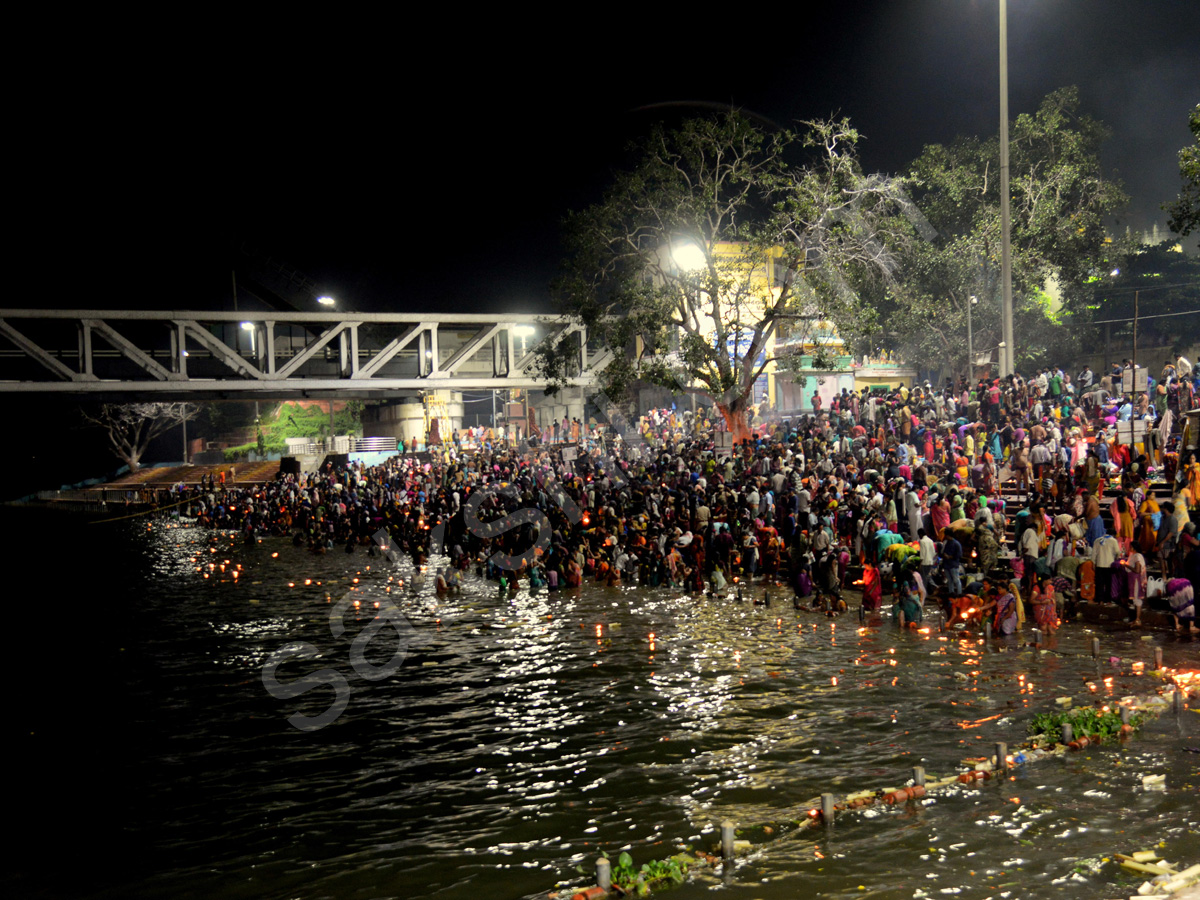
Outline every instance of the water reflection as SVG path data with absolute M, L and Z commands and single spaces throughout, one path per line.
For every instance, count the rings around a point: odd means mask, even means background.
M 946 774 L 964 757 L 986 755 L 994 740 L 1018 741 L 1030 717 L 1067 695 L 1082 703 L 1146 692 L 1158 683 L 1135 664 L 1100 671 L 1087 656 L 1063 657 L 965 633 L 911 632 L 794 612 L 779 594 L 772 607 L 627 587 L 505 593 L 468 573 L 462 594 L 441 599 L 413 567 L 337 553 L 317 556 L 278 541 L 246 546 L 233 536 L 158 525 L 137 533 L 127 605 L 137 630 L 127 641 L 139 661 L 137 727 L 146 737 L 131 763 L 148 800 L 130 828 L 155 861 L 150 872 L 121 886 L 120 896 L 395 897 L 525 897 L 569 881 L 601 851 L 631 850 L 638 863 L 668 856 L 681 844 L 714 841 L 713 822 L 779 823 L 804 816 L 819 793 L 901 786 L 914 764 Z M 1196 780 L 1178 748 L 1196 742 L 1194 725 L 1164 721 L 1137 744 L 1020 768 L 1005 782 L 961 786 L 910 807 L 856 811 L 828 837 L 781 832 L 730 876 L 725 891 L 744 897 L 849 896 L 1097 897 L 1100 875 L 1074 880 L 1064 858 L 1101 856 L 1166 839 L 1180 842 L 1178 856 L 1199 862 L 1197 809 L 1182 787 Z M 330 666 L 348 678 L 353 692 L 344 717 L 320 732 L 302 735 L 287 724 L 288 714 L 320 712 L 329 702 L 327 689 L 284 702 L 265 694 L 260 675 L 267 657 L 290 642 L 311 642 L 321 657 L 286 677 Z M 348 649 L 385 597 L 400 608 L 416 630 L 404 664 L 392 678 L 372 683 L 355 677 Z M 717 873 L 702 873 L 672 896 L 698 898 L 723 881 Z M 1146 657 L 1150 643 L 1106 635 L 1114 655 Z M 353 599 L 341 637 L 330 632 L 329 609 L 345 595 Z M 1055 637 L 1056 647 L 1083 653 L 1090 635 L 1068 629 Z M 1141 788 L 1145 774 L 1166 774 L 1171 790 L 1154 792 Z M 393 649 L 381 635 L 369 652 L 386 661 Z M 1168 642 L 1168 662 L 1182 663 L 1188 648 Z

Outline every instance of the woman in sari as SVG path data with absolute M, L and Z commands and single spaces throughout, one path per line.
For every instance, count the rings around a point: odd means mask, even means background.
M 978 559 L 981 571 L 986 575 L 998 566 L 998 560 L 999 546 L 992 528 L 983 523 L 976 527 L 975 537 L 978 553 Z
M 1187 458 L 1187 462 L 1183 467 L 1183 472 L 1190 497 L 1190 509 L 1196 509 L 1200 504 L 1200 464 L 1195 460 L 1195 455 L 1190 453 Z
M 953 499 L 949 517 L 950 522 L 958 521 L 967 518 L 964 506 L 963 496 L 957 493 Z
M 1113 499 L 1110 508 L 1114 526 L 1114 533 L 1124 554 L 1128 555 L 1132 545 L 1134 533 L 1134 506 L 1128 490 Z
M 906 626 L 914 628 L 922 621 L 922 610 L 919 592 L 912 579 L 905 579 L 900 595 L 899 609 L 900 621 L 901 626 Z
M 1166 587 L 1167 594 L 1172 613 L 1175 619 L 1177 630 L 1181 632 L 1187 631 L 1193 634 L 1198 632 L 1195 622 L 1195 611 L 1193 586 L 1189 580 L 1182 578 L 1176 578 L 1167 582 Z
M 1140 522 L 1137 543 L 1138 550 L 1145 554 L 1154 552 L 1156 545 L 1158 528 L 1161 523 L 1161 511 L 1153 494 L 1148 492 L 1138 511 Z
M 1013 596 L 1017 620 L 1017 627 L 1022 629 L 1026 620 L 1025 605 L 1018 589 L 1018 585 L 1016 581 L 1008 583 L 1008 592 Z
M 986 621 L 990 617 L 994 634 L 1008 635 L 1014 633 L 1018 625 L 1016 600 L 1011 591 L 1011 584 L 1009 590 L 997 590 L 994 599 L 984 595 L 982 604 L 979 609 L 982 621 Z
M 937 501 L 930 509 L 931 521 L 938 541 L 944 540 L 944 533 L 951 520 L 950 517 L 950 505 L 943 495 Z
M 1051 634 L 1056 630 L 1058 623 L 1055 594 L 1053 585 L 1050 579 L 1042 579 L 1040 587 L 1034 589 L 1031 599 L 1036 625 L 1046 634 Z
M 1141 627 L 1141 615 L 1148 582 L 1148 573 L 1145 559 L 1135 547 L 1129 554 L 1126 561 L 1125 571 L 1128 595 L 1135 612 L 1133 627 Z

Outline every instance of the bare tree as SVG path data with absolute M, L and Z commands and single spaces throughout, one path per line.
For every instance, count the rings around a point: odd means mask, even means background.
M 80 411 L 87 424 L 105 429 L 116 456 L 127 463 L 131 471 L 136 471 L 140 465 L 140 460 L 152 440 L 168 430 L 194 418 L 200 413 L 200 406 L 184 402 L 155 402 L 149 403 L 104 404 L 94 414 L 85 409 Z

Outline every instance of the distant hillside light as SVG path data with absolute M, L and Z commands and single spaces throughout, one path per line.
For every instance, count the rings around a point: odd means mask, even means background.
M 685 242 L 673 245 L 671 253 L 673 261 L 685 272 L 695 272 L 704 268 L 706 264 L 706 259 L 703 251 L 692 242 Z

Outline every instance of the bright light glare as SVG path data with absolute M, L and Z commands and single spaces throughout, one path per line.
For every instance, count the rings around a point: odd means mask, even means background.
M 249 322 L 242 322 L 241 326 L 243 330 L 251 331 L 254 329 L 254 325 Z
M 327 296 L 322 296 L 317 299 L 317 301 L 320 305 L 327 306 L 334 306 L 335 302 L 334 298 Z
M 530 325 L 516 325 L 513 330 L 515 335 L 522 337 L 532 336 L 536 329 Z
M 684 272 L 694 272 L 703 269 L 706 264 L 706 259 L 702 250 L 693 243 L 688 242 L 673 245 L 671 254 L 674 261 Z

